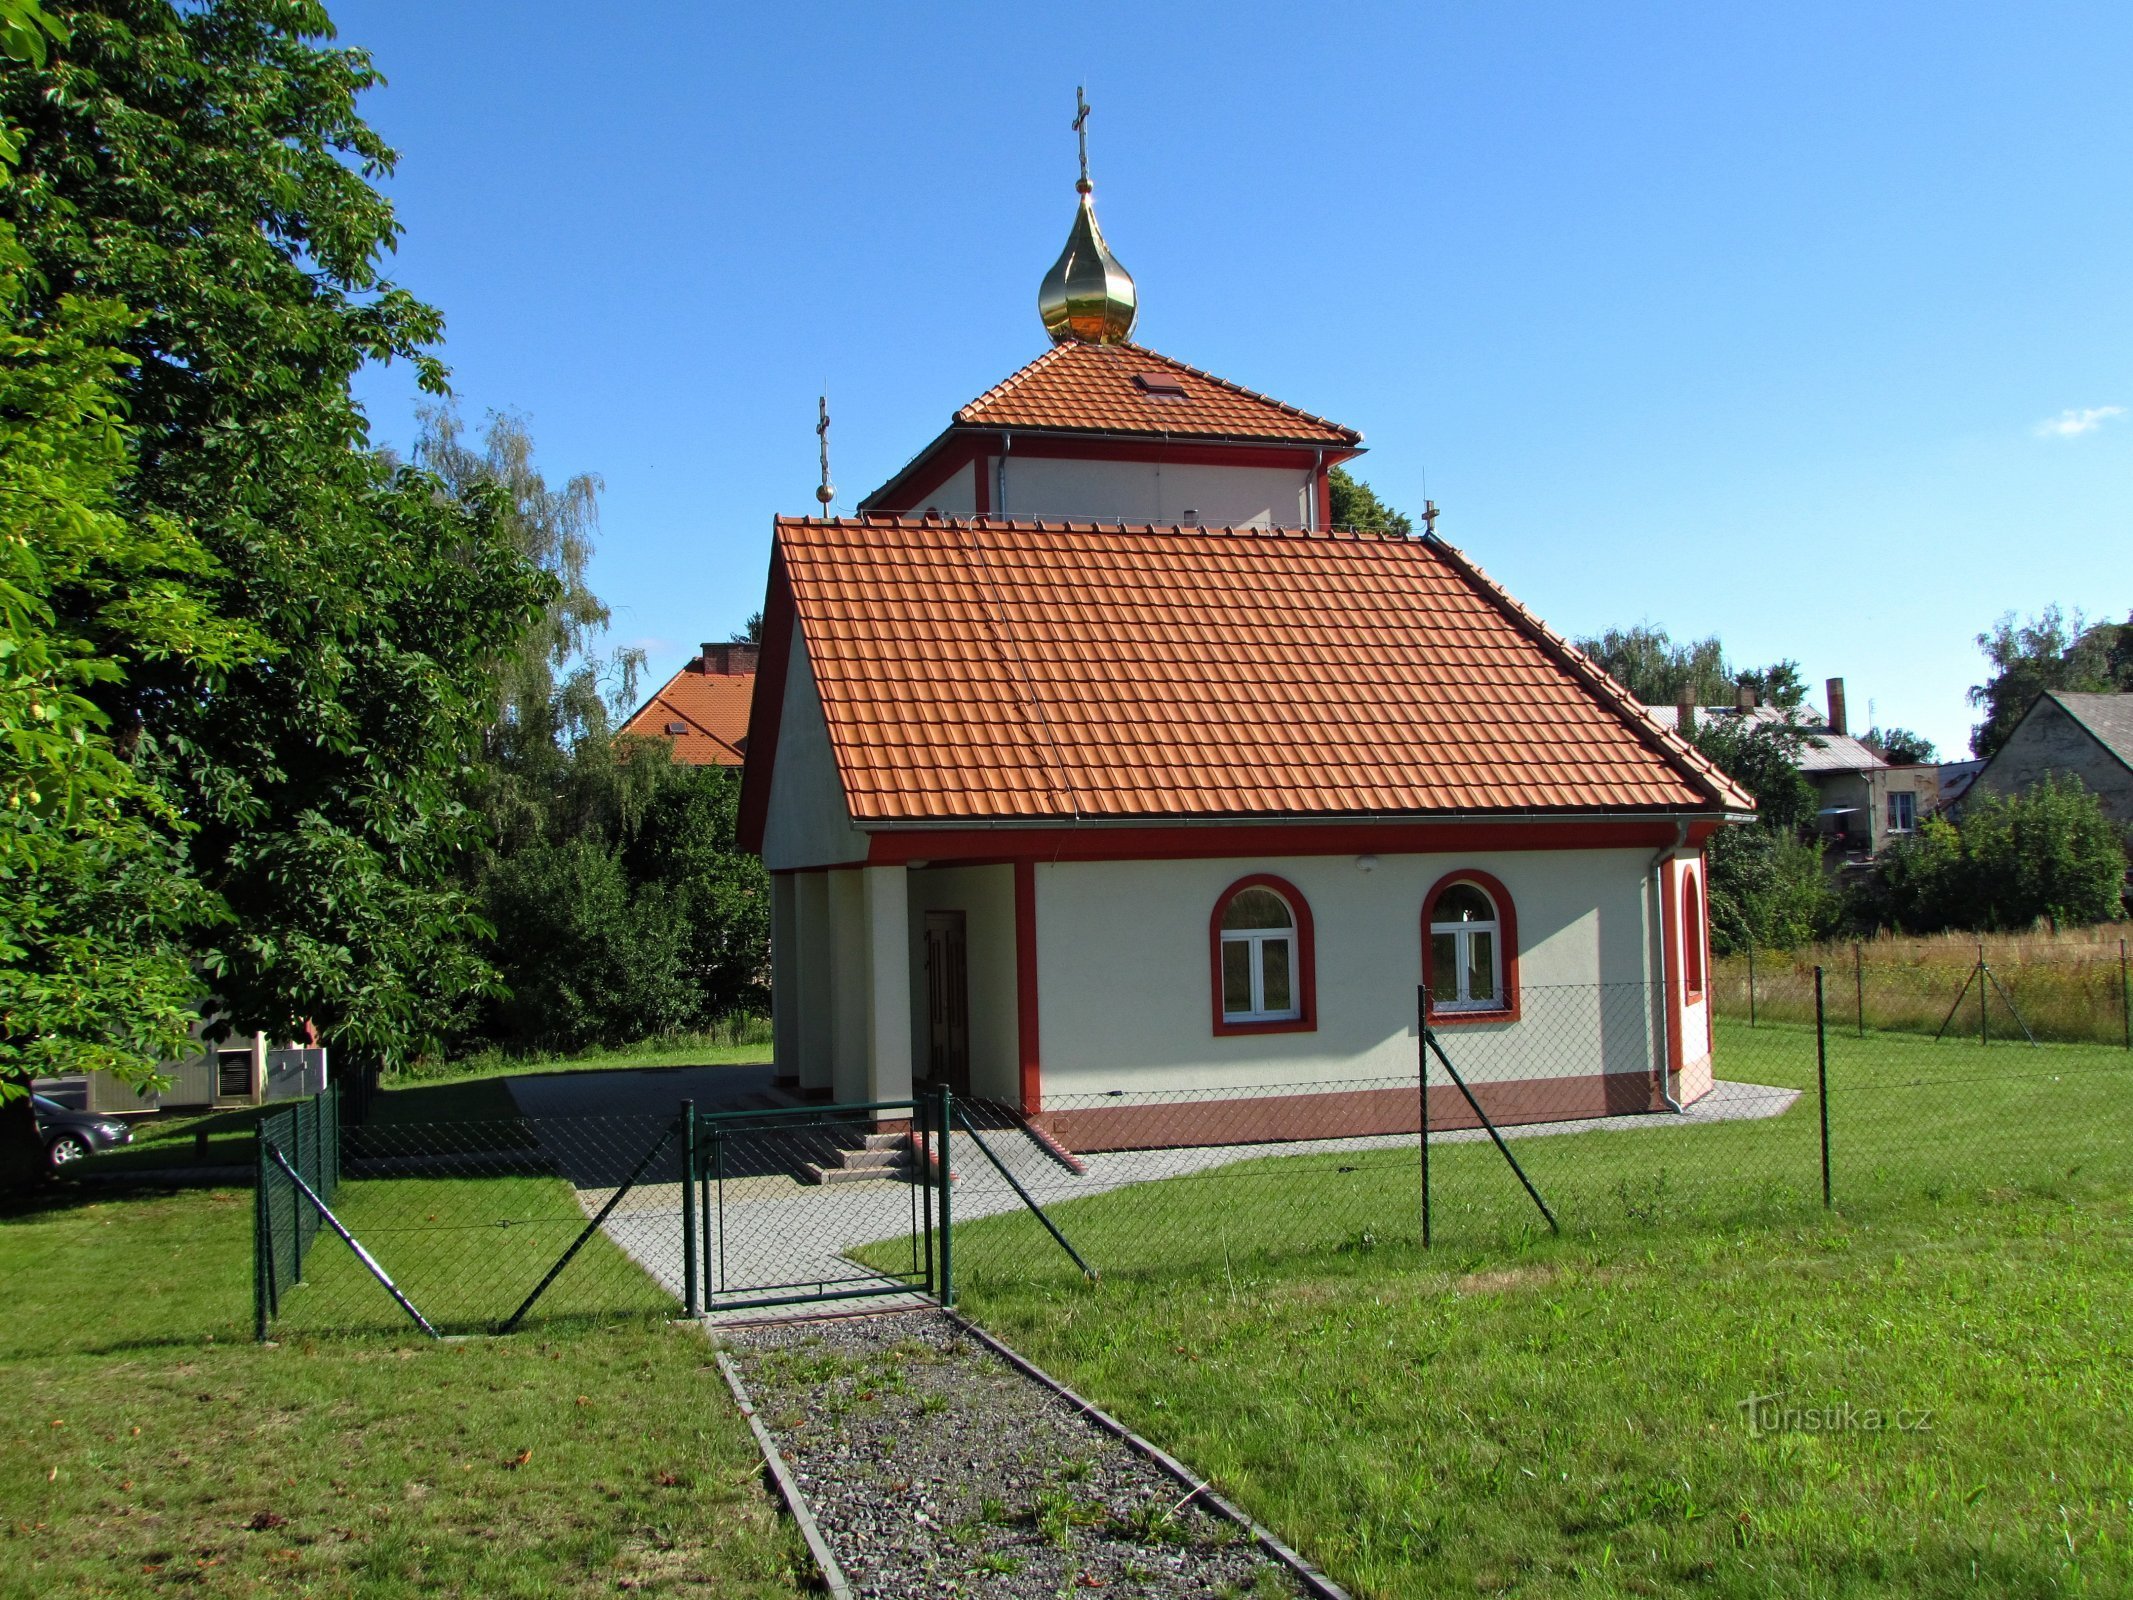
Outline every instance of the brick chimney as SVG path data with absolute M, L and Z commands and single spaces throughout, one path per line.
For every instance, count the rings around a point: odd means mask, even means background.
M 1696 726 L 1696 707 L 1693 686 L 1685 686 L 1678 692 L 1676 705 L 1677 719 L 1677 731 L 1685 738 L 1693 734 Z
M 702 647 L 701 670 L 708 674 L 731 675 L 749 675 L 757 672 L 761 646 L 753 642 L 733 641 L 716 643 L 706 642 Z
M 1827 727 L 1832 734 L 1848 735 L 1847 713 L 1844 681 L 1840 676 L 1826 680 L 1827 710 Z
M 1736 686 L 1736 710 L 1742 713 L 1754 712 L 1758 704 L 1758 694 L 1753 685 L 1743 682 Z

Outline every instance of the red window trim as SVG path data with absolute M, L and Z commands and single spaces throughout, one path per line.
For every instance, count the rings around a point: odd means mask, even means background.
M 1308 901 L 1291 883 L 1273 874 L 1250 874 L 1232 883 L 1216 900 L 1210 919 L 1210 961 L 1213 1034 L 1225 1036 L 1317 1031 L 1314 924 Z M 1221 925 L 1228 906 L 1238 894 L 1255 887 L 1265 887 L 1282 896 L 1296 918 L 1298 1017 L 1266 1022 L 1231 1022 L 1224 1019 Z
M 1685 1003 L 1695 1003 L 1702 999 L 1706 990 L 1708 966 L 1708 919 L 1698 875 L 1692 867 L 1683 870 L 1680 890 Z
M 1438 1027 L 1519 1021 L 1522 1003 L 1515 903 L 1502 882 L 1491 874 L 1477 869 L 1460 869 L 1444 875 L 1428 890 L 1421 907 L 1421 950 L 1423 994 L 1428 997 L 1433 991 L 1432 914 L 1435 902 L 1446 889 L 1460 883 L 1470 883 L 1486 892 L 1496 909 L 1505 1004 L 1496 1008 L 1438 1011 L 1433 1000 L 1428 1003 L 1431 1024 Z

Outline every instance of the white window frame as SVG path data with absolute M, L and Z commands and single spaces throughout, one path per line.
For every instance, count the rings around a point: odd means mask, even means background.
M 1469 879 L 1459 879 L 1441 886 L 1432 901 L 1430 931 L 1432 941 L 1441 934 L 1454 937 L 1453 958 L 1458 999 L 1437 998 L 1432 982 L 1431 1010 L 1445 1012 L 1507 1011 L 1509 1004 L 1505 991 L 1502 912 L 1493 893 Z M 1492 914 L 1488 921 L 1436 922 L 1436 904 L 1451 890 L 1462 887 L 1471 889 L 1486 901 Z M 1471 935 L 1482 931 L 1490 934 L 1494 995 L 1475 999 L 1467 994 Z
M 1300 1020 L 1303 1016 L 1299 961 L 1300 923 L 1296 908 L 1286 896 L 1262 883 L 1240 890 L 1223 903 L 1225 912 L 1238 896 L 1260 890 L 1281 901 L 1290 918 L 1286 928 L 1220 929 L 1222 952 L 1222 1020 L 1226 1026 Z M 1265 1009 L 1263 943 L 1282 939 L 1287 945 L 1290 1006 L 1282 1010 Z M 1248 966 L 1253 1010 L 1243 1012 L 1229 1010 L 1226 978 L 1227 950 L 1232 943 L 1249 946 Z
M 1916 792 L 1907 790 L 1891 790 L 1887 796 L 1887 810 L 1888 816 L 1885 831 L 1891 834 L 1902 834 L 1916 831 L 1917 821 Z M 1907 802 L 1908 819 L 1899 824 L 1893 817 L 1900 800 Z

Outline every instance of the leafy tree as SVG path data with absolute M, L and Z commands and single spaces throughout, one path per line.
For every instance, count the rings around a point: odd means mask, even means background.
M 215 563 L 194 577 L 203 605 L 259 642 L 224 671 L 142 643 L 97 617 L 91 643 L 121 669 L 87 693 L 186 820 L 188 873 L 227 904 L 228 920 L 192 930 L 223 1023 L 286 1035 L 315 1020 L 346 1063 L 390 1059 L 417 1047 L 443 1002 L 490 980 L 474 908 L 451 874 L 479 827 L 462 794 L 468 763 L 498 698 L 498 670 L 555 588 L 505 537 L 500 496 L 456 501 L 431 474 L 393 466 L 370 452 L 348 380 L 370 360 L 409 359 L 428 390 L 442 392 L 438 314 L 380 276 L 398 224 L 369 181 L 391 170 L 393 155 L 355 112 L 356 97 L 379 79 L 363 52 L 332 47 L 330 19 L 313 0 L 87 0 L 64 7 L 72 37 L 41 67 L 19 62 L 0 71 L 0 112 L 22 130 L 20 171 L 0 196 L 35 272 L 29 314 L 46 317 L 70 295 L 128 305 L 122 397 L 134 434 L 115 509 L 132 526 L 183 529 Z
M 1932 763 L 1938 760 L 1937 748 L 1930 739 L 1906 729 L 1894 727 L 1885 730 L 1874 726 L 1864 735 L 1862 742 L 1893 765 Z
M 554 580 L 546 608 L 506 655 L 493 717 L 486 731 L 472 799 L 506 849 L 520 846 L 540 833 L 570 749 L 581 741 L 607 738 L 612 705 L 634 698 L 644 652 L 624 648 L 602 658 L 592 649 L 609 624 L 610 610 L 591 589 L 588 578 L 603 484 L 595 473 L 574 474 L 561 489 L 551 489 L 535 461 L 534 442 L 521 418 L 492 412 L 478 449 L 469 443 L 457 411 L 447 404 L 424 410 L 415 459 L 441 477 L 452 500 L 471 509 L 493 500 L 503 508 L 498 529 L 524 559 Z
M 1328 475 L 1331 522 L 1338 527 L 1347 527 L 1395 533 L 1403 537 L 1411 537 L 1413 533 L 1412 519 L 1384 503 L 1367 484 L 1341 467 L 1334 467 Z
M 1723 955 L 1749 946 L 1788 949 L 1833 932 L 1842 910 L 1841 901 L 1828 883 L 1814 839 L 1820 795 L 1799 769 L 1801 746 L 1813 736 L 1792 722 L 1715 716 L 1699 719 L 1690 740 L 1755 797 L 1759 813 L 1754 824 L 1723 829 L 1709 844 L 1707 878 L 1714 948 Z
M 555 592 L 535 625 L 528 629 L 506 661 L 496 720 L 499 729 L 541 730 L 567 744 L 584 735 L 605 731 L 611 699 L 632 699 L 644 652 L 624 649 L 605 661 L 592 655 L 592 645 L 608 628 L 611 612 L 590 587 L 587 574 L 598 523 L 598 496 L 605 487 L 597 474 L 580 472 L 553 490 L 535 463 L 533 442 L 523 419 L 507 413 L 491 412 L 478 450 L 469 444 L 457 409 L 448 402 L 423 410 L 416 462 L 439 476 L 456 499 L 470 503 L 482 487 L 494 487 L 503 497 L 502 529 L 525 559 L 555 579 Z M 608 692 L 610 678 L 620 679 L 618 695 Z
M 1740 685 L 1755 690 L 1759 703 L 1790 713 L 1801 707 L 1807 691 L 1796 661 L 1782 660 L 1765 667 L 1740 669 L 1730 663 L 1717 636 L 1679 644 L 1662 628 L 1641 624 L 1575 640 L 1576 647 L 1619 681 L 1642 705 L 1674 706 L 1685 688 L 1698 706 L 1732 706 Z
M 119 399 L 122 356 L 113 346 L 132 321 L 122 305 L 68 295 L 37 307 L 24 272 L 29 261 L 10 222 L 0 219 L 0 1185 L 16 1187 L 39 1175 L 41 1154 L 26 1092 L 36 1076 L 104 1068 L 140 1082 L 187 1037 L 199 988 L 182 941 L 187 929 L 214 914 L 215 905 L 184 872 L 178 841 L 186 825 L 167 795 L 136 765 L 137 739 L 120 744 L 93 693 L 122 679 L 124 667 L 102 641 L 123 636 L 134 651 L 187 659 L 201 672 L 220 671 L 257 641 L 200 606 L 193 586 L 214 564 L 184 529 L 166 522 L 132 525 L 113 511 L 132 440 Z M 0 54 L 20 66 L 41 66 L 67 29 L 30 0 L 0 0 Z M 0 119 L 0 186 L 22 147 L 19 127 Z
M 1791 833 L 1758 824 L 1723 828 L 1707 844 L 1707 889 L 1713 949 L 1723 956 L 1752 948 L 1789 950 L 1831 935 L 1842 916 L 1843 905 L 1823 870 L 1821 850 L 1815 843 Z
M 1987 682 L 1969 689 L 1970 702 L 1985 712 L 1984 720 L 1972 729 L 1972 754 L 1987 760 L 2002 746 L 2036 699 L 2047 691 L 2093 692 L 2133 690 L 2133 614 L 2126 623 L 2089 625 L 2081 612 L 2051 605 L 2034 618 L 2017 624 L 2013 613 L 2007 613 L 1975 641 L 1993 669 Z
M 768 882 L 760 861 L 737 848 L 738 772 L 676 763 L 663 740 L 583 740 L 571 751 L 546 834 L 498 856 L 485 875 L 484 894 L 509 992 L 495 999 L 479 1029 L 481 1036 L 524 1048 L 574 1049 L 706 1026 L 736 1011 L 761 1011 L 767 1004 Z
M 1806 699 L 1807 685 L 1801 675 L 1798 662 L 1785 658 L 1766 667 L 1740 670 L 1733 674 L 1736 682 L 1754 691 L 1760 704 L 1776 708 L 1789 714 L 1800 712 Z
M 2123 838 L 2096 798 L 2070 774 L 2045 779 L 2017 796 L 1975 795 L 1966 801 L 1959 819 L 1928 818 L 1912 839 L 1897 841 L 1884 851 L 1879 870 L 1890 918 L 1906 931 L 1923 932 L 1945 929 L 2021 930 L 2042 919 L 2079 925 L 2114 919 L 2119 913 L 2127 859 Z
M 1721 644 L 1715 636 L 1691 643 L 1676 644 L 1665 630 L 1641 624 L 1627 629 L 1609 629 L 1603 635 L 1576 640 L 1577 647 L 1624 686 L 1641 704 L 1673 705 L 1686 688 L 1698 705 L 1732 703 L 1732 684 Z

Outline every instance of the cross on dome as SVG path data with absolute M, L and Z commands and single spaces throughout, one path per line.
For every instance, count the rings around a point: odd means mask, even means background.
M 1053 342 L 1123 343 L 1130 337 L 1137 317 L 1137 295 L 1133 278 L 1110 251 L 1094 216 L 1092 184 L 1088 175 L 1087 126 L 1090 110 L 1082 88 L 1077 86 L 1077 114 L 1071 125 L 1077 134 L 1080 174 L 1076 184 L 1080 204 L 1065 249 L 1040 284 L 1039 314 Z

